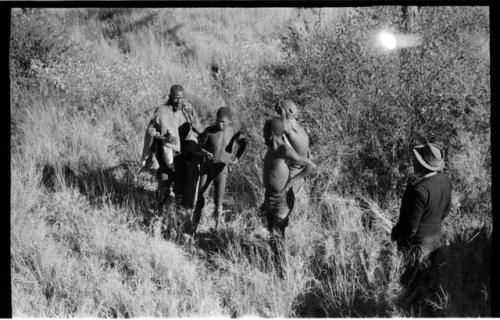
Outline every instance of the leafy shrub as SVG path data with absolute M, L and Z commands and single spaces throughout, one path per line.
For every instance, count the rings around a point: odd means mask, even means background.
M 410 165 L 411 147 L 427 139 L 442 145 L 449 160 L 464 146 L 458 137 L 458 132 L 469 132 L 479 137 L 488 144 L 489 108 L 489 62 L 479 42 L 470 37 L 471 33 L 485 37 L 489 33 L 485 8 L 447 8 L 421 7 L 421 18 L 415 31 L 422 36 L 421 45 L 386 53 L 372 45 L 376 30 L 387 29 L 405 33 L 399 7 L 360 8 L 352 15 L 344 16 L 341 22 L 331 27 L 317 28 L 305 34 L 292 31 L 284 46 L 289 57 L 284 64 L 264 71 L 266 82 L 261 87 L 262 95 L 270 100 L 285 97 L 291 98 L 302 105 L 304 123 L 310 128 L 312 149 L 321 171 L 315 182 L 319 190 L 326 188 L 325 181 L 337 181 L 337 190 L 341 192 L 362 191 L 383 201 L 399 192 L 404 184 L 406 170 Z M 329 169 L 336 164 L 340 166 L 340 178 Z M 270 94 L 271 88 L 280 94 Z

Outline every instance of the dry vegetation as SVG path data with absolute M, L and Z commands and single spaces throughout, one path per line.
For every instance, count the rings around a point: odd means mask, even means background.
M 368 49 L 369 32 L 383 26 L 401 29 L 400 7 L 353 9 L 70 9 L 13 10 L 11 34 L 11 249 L 13 316 L 93 316 L 98 317 L 179 316 L 333 316 L 490 316 L 491 195 L 491 166 L 489 130 L 490 101 L 489 12 L 484 8 L 423 7 L 416 32 L 423 35 L 425 44 L 396 54 L 381 54 Z M 208 202 L 195 244 L 189 243 L 182 234 L 182 226 L 189 218 L 189 212 L 170 207 L 171 222 L 155 215 L 154 178 L 137 172 L 144 129 L 155 105 L 159 103 L 173 83 L 181 83 L 205 124 L 209 124 L 217 107 L 227 105 L 238 112 L 240 124 L 250 137 L 249 149 L 229 180 L 226 221 L 218 232 L 208 214 L 214 205 Z M 447 172 L 453 181 L 453 211 L 444 224 L 446 244 L 443 250 L 445 265 L 439 289 L 419 298 L 413 309 L 403 309 L 398 302 L 404 293 L 398 282 L 402 260 L 390 238 L 410 162 L 409 149 L 423 135 L 447 147 Z M 258 208 L 262 200 L 261 164 L 265 148 L 261 134 L 263 123 L 277 99 L 288 96 L 303 106 L 304 124 L 309 128 L 314 159 L 320 166 L 311 178 L 289 226 L 283 277 L 279 277 L 265 238 L 264 224 Z M 210 64 L 216 61 L 223 72 L 216 82 L 210 76 Z

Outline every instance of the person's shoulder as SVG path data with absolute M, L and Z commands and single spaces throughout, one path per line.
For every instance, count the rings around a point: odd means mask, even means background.
M 439 172 L 434 175 L 425 179 L 421 179 L 423 180 L 419 184 L 425 187 L 429 187 L 442 184 L 450 184 L 450 180 L 448 176 L 441 172 Z
M 168 104 L 164 103 L 157 106 L 155 110 L 155 114 L 160 113 L 166 113 L 170 112 L 171 108 Z
M 205 133 L 208 134 L 214 134 L 218 132 L 217 126 L 214 124 L 212 125 L 211 125 L 204 130 Z
M 189 112 L 194 111 L 194 107 L 193 106 L 188 100 L 184 100 L 183 105 L 184 110 L 191 111 Z
M 413 177 L 408 180 L 409 184 L 411 187 L 411 191 L 414 193 L 425 193 L 428 191 L 426 191 L 429 187 L 429 179 L 427 178 L 428 179 L 421 177 Z
M 435 179 L 437 185 L 438 183 L 440 187 L 445 188 L 451 188 L 451 181 L 449 177 L 445 174 L 440 172 L 441 173 L 436 174 Z
M 423 183 L 423 179 L 422 181 L 413 187 L 410 194 L 411 194 L 411 197 L 415 199 L 419 199 L 424 202 L 427 201 L 429 194 L 429 186 L 425 183 Z
M 451 181 L 447 174 L 443 173 L 444 172 L 439 172 L 437 175 L 439 178 L 440 179 L 447 182 L 451 182 Z

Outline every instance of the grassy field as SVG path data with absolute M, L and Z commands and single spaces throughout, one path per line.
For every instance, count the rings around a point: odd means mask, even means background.
M 425 45 L 397 54 L 377 54 L 363 47 L 374 27 L 401 28 L 400 7 L 355 9 L 239 8 L 117 9 L 47 9 L 13 10 L 11 20 L 11 260 L 13 317 L 89 316 L 94 317 L 149 317 L 220 316 L 298 317 L 491 316 L 490 260 L 492 223 L 491 196 L 489 45 L 489 12 L 486 8 L 432 7 L 421 9 L 420 24 L 414 32 L 424 35 Z M 210 214 L 214 204 L 208 200 L 194 244 L 183 235 L 182 227 L 190 218 L 189 211 L 168 207 L 169 220 L 155 214 L 155 179 L 146 173 L 137 174 L 144 131 L 156 105 L 163 101 L 171 84 L 183 84 L 204 125 L 210 124 L 218 107 L 229 106 L 239 115 L 238 124 L 249 136 L 248 150 L 229 178 L 224 223 L 217 232 Z M 423 293 L 411 308 L 401 306 L 405 293 L 398 281 L 402 271 L 402 257 L 390 240 L 390 228 L 396 223 L 401 193 L 411 164 L 409 145 L 417 143 L 419 134 L 446 146 L 447 172 L 453 183 L 453 210 L 444 223 L 443 269 L 438 289 Z M 272 259 L 259 206 L 263 201 L 262 161 L 265 150 L 261 129 L 278 98 L 291 97 L 302 106 L 303 123 L 310 131 L 312 154 L 319 169 L 309 178 L 288 228 L 282 278 Z M 215 81 L 209 73 L 214 62 L 221 68 L 221 76 Z

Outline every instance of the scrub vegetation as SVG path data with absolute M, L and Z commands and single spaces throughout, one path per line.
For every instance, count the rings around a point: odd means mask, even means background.
M 401 6 L 354 8 L 314 8 L 12 9 L 11 19 L 10 66 L 11 153 L 11 262 L 13 317 L 50 316 L 130 317 L 235 316 L 287 317 L 490 316 L 490 269 L 492 224 L 491 187 L 489 10 L 481 7 L 420 7 L 419 18 L 408 32 Z M 225 221 L 217 232 L 210 216 L 213 204 L 208 200 L 194 244 L 183 235 L 182 227 L 189 219 L 190 212 L 170 206 L 167 211 L 173 219 L 168 226 L 156 213 L 155 179 L 146 173 L 137 174 L 145 129 L 156 105 L 163 101 L 171 85 L 180 83 L 205 125 L 210 125 L 219 106 L 232 107 L 248 137 L 249 147 L 228 180 Z M 426 138 L 446 148 L 446 169 L 453 186 L 453 209 L 444 223 L 443 271 L 438 290 L 424 291 L 411 307 L 403 307 L 401 301 L 407 294 L 397 281 L 402 271 L 402 257 L 390 240 L 390 231 L 397 219 L 400 199 L 411 165 L 411 147 Z M 313 160 L 319 167 L 309 180 L 288 228 L 282 278 L 271 258 L 263 218 L 258 208 L 263 201 L 262 160 L 265 150 L 262 132 L 263 122 L 273 114 L 274 103 L 286 96 L 301 105 L 302 124 L 309 130 Z M 420 45 L 387 52 L 373 45 L 374 33 L 382 28 L 420 36 Z M 216 80 L 211 73 L 213 63 L 219 66 L 220 75 Z

